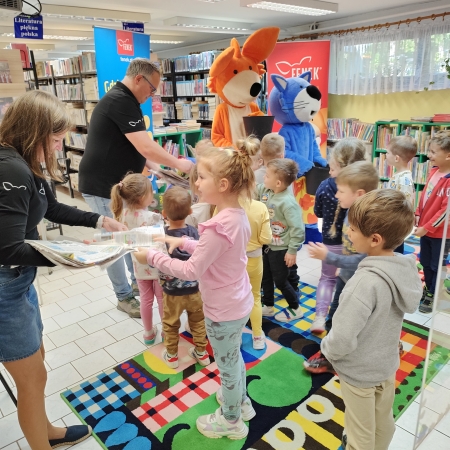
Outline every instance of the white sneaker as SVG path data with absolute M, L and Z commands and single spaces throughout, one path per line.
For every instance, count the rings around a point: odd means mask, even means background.
M 220 406 L 215 413 L 207 415 L 201 416 L 197 419 L 196 423 L 198 431 L 205 436 L 211 438 L 216 438 L 227 437 L 234 440 L 243 439 L 247 436 L 249 431 L 241 416 L 235 423 L 228 422 L 223 415 Z
M 195 347 L 192 347 L 188 349 L 188 354 L 194 359 L 202 366 L 206 366 L 210 364 L 210 360 L 209 355 L 206 351 L 201 355 L 197 353 Z
M 293 309 L 289 307 L 284 309 L 274 316 L 274 320 L 281 322 L 289 322 L 297 320 L 303 317 L 303 313 L 301 310 L 300 305 L 297 309 Z
M 263 306 L 262 309 L 262 316 L 264 316 L 273 317 L 276 313 L 276 311 L 274 307 L 268 306 Z
M 164 349 L 162 353 L 162 357 L 164 361 L 167 365 L 168 367 L 173 369 L 178 368 L 179 364 L 178 355 L 173 356 L 169 356 L 166 349 Z
M 252 405 L 251 401 L 249 397 L 247 397 L 241 405 L 241 414 L 242 420 L 247 421 L 248 421 L 255 417 L 256 413 Z M 222 406 L 224 402 L 224 400 L 221 387 L 220 387 L 216 393 L 216 399 L 218 403 Z
M 253 348 L 257 350 L 263 350 L 265 349 L 266 341 L 264 332 L 263 331 L 261 336 L 253 336 L 252 341 L 253 339 Z
M 313 333 L 320 334 L 324 332 L 325 330 L 326 316 L 318 315 L 316 314 L 315 318 L 311 326 L 310 331 Z

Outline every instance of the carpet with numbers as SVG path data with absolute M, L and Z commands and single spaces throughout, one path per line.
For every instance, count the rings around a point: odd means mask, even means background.
M 62 397 L 82 421 L 93 428 L 95 437 L 103 448 L 110 450 L 190 449 L 201 450 L 227 449 L 232 450 L 248 449 L 265 450 L 303 449 L 308 450 L 339 449 L 344 422 L 344 406 L 341 396 L 338 378 L 331 374 L 311 375 L 303 370 L 303 361 L 318 352 L 321 339 L 308 331 L 315 314 L 315 288 L 300 282 L 301 300 L 304 318 L 293 323 L 285 324 L 263 318 L 263 328 L 268 339 L 266 349 L 258 351 L 253 349 L 250 329 L 246 329 L 243 335 L 242 353 L 246 364 L 248 392 L 257 414 L 249 423 L 249 434 L 245 440 L 206 439 L 196 429 L 195 423 L 197 416 L 214 412 L 219 407 L 214 396 L 221 383 L 215 362 L 205 368 L 193 362 L 186 351 L 192 344 L 191 335 L 186 332 L 181 334 L 179 351 L 180 365 L 178 369 L 169 369 L 161 359 L 162 344 L 151 347 L 145 352 L 62 393 Z M 401 337 L 405 350 L 397 376 L 397 386 L 394 413 L 397 418 L 414 399 L 420 389 L 428 334 L 424 327 L 405 321 Z M 437 371 L 448 359 L 448 353 L 436 346 L 433 359 Z M 275 307 L 280 309 L 288 305 L 279 294 Z

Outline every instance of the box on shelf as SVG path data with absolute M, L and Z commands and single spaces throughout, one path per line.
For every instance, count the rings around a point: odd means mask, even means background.
M 75 170 L 79 170 L 79 166 L 83 155 L 81 154 L 83 153 L 72 151 L 68 151 L 67 153 L 67 157 L 70 159 L 71 163 L 71 168 Z
M 70 179 L 73 190 L 74 189 L 78 191 L 79 189 L 78 173 L 74 173 L 70 174 Z

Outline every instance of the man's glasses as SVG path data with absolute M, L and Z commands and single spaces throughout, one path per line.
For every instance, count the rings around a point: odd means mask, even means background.
M 157 90 L 147 78 L 143 75 L 142 74 L 142 78 L 146 80 L 146 81 L 150 86 L 152 90 L 151 89 L 151 94 L 154 94 Z

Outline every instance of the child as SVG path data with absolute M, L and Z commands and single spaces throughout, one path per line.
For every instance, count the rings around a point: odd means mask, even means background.
M 266 171 L 266 167 L 269 161 L 280 158 L 284 158 L 285 154 L 285 143 L 284 138 L 277 133 L 270 133 L 265 135 L 261 141 L 260 147 L 261 149 L 261 157 L 264 165 L 259 168 L 255 171 L 255 180 L 257 184 L 263 184 Z
M 199 280 L 203 300 L 207 334 L 214 350 L 214 356 L 220 373 L 222 386 L 215 396 L 221 406 L 214 413 L 199 417 L 197 421 L 197 429 L 207 437 L 216 438 L 225 436 L 231 439 L 241 439 L 247 436 L 249 430 L 243 420 L 249 420 L 255 416 L 255 412 L 246 392 L 246 372 L 244 362 L 240 352 L 242 329 L 247 322 L 254 303 L 251 287 L 246 269 L 247 262 L 246 249 L 250 236 L 250 226 L 246 215 L 239 203 L 239 199 L 245 197 L 251 200 L 254 189 L 254 175 L 251 169 L 251 159 L 249 153 L 228 148 L 211 148 L 202 153 L 198 161 L 198 179 L 196 185 L 203 201 L 217 206 L 217 215 L 199 226 L 200 241 L 167 236 L 166 241 L 170 244 L 169 253 L 177 247 L 192 254 L 188 261 L 173 259 L 158 251 L 143 249 L 136 255 L 137 259 L 157 268 L 163 272 L 187 280 Z
M 414 214 L 410 201 L 400 192 L 385 189 L 370 192 L 355 201 L 348 212 L 349 236 L 357 252 L 367 255 L 343 290 L 331 332 L 322 340 L 321 351 L 332 364 L 339 377 L 342 394 L 345 405 L 345 424 L 347 449 L 372 449 L 387 450 L 395 431 L 392 408 L 395 394 L 395 375 L 399 365 L 398 345 L 404 314 L 414 312 L 419 303 L 422 291 L 414 257 L 394 254 L 394 250 L 410 232 L 414 222 Z
M 420 262 L 423 267 L 425 282 L 425 287 L 419 311 L 423 313 L 430 313 L 433 308 L 437 274 L 440 262 L 441 241 L 444 235 L 448 238 L 448 230 L 445 230 L 446 213 L 450 188 L 450 131 L 446 130 L 436 133 L 429 143 L 428 157 L 433 167 L 430 172 L 416 211 L 417 230 L 413 233 L 420 238 Z M 446 239 L 442 263 L 445 267 L 450 245 L 450 239 Z
M 200 139 L 195 145 L 194 151 L 196 159 L 197 158 L 201 157 L 202 152 L 208 148 L 214 147 L 212 140 L 208 139 Z
M 293 195 L 287 189 L 297 177 L 298 165 L 290 159 L 273 159 L 267 165 L 267 170 L 265 176 L 264 185 L 258 185 L 257 192 L 257 198 L 268 206 L 271 226 L 273 236 L 271 244 L 263 252 L 263 302 L 264 306 L 262 312 L 263 316 L 274 316 L 276 321 L 287 322 L 301 318 L 303 314 L 299 305 L 299 296 L 290 283 L 288 279 L 290 267 L 295 264 L 297 251 L 300 245 L 304 242 L 305 230 L 302 218 L 302 212 Z M 275 315 L 274 302 L 274 284 L 281 291 L 289 307 Z
M 329 162 L 330 170 L 330 178 L 322 182 L 317 189 L 315 200 L 314 211 L 317 217 L 323 219 L 322 227 L 323 243 L 329 252 L 340 254 L 342 253 L 342 228 L 346 212 L 346 210 L 338 206 L 338 201 L 336 197 L 337 188 L 335 178 L 343 168 L 357 161 L 364 161 L 366 157 L 364 144 L 360 139 L 350 137 L 340 140 L 332 150 Z M 333 291 L 336 284 L 336 267 L 328 264 L 322 260 L 322 270 L 316 293 L 316 313 L 314 321 L 311 327 L 311 332 L 320 334 L 325 331 L 325 322 L 329 307 L 331 303 Z M 334 233 L 330 232 L 334 223 Z
M 260 350 L 265 349 L 265 337 L 262 326 L 261 286 L 263 275 L 263 260 L 262 251 L 263 245 L 269 244 L 272 240 L 272 232 L 270 226 L 270 220 L 267 208 L 264 204 L 256 200 L 242 201 L 241 204 L 247 215 L 251 230 L 251 235 L 246 249 L 248 261 L 247 266 L 247 270 L 252 288 L 254 300 L 254 305 L 250 317 L 252 332 L 253 349 Z M 237 148 L 250 154 L 254 153 L 259 154 L 259 140 L 255 139 L 250 136 L 249 138 L 237 141 Z
M 197 281 L 184 281 L 171 275 L 161 274 L 160 278 L 163 291 L 164 307 L 163 324 L 165 348 L 162 355 L 165 362 L 171 368 L 178 368 L 178 350 L 180 319 L 182 312 L 186 309 L 189 326 L 189 331 L 192 335 L 195 346 L 187 350 L 190 356 L 203 366 L 210 364 L 209 356 L 205 349 L 207 344 L 202 301 Z M 191 197 L 188 191 L 180 187 L 173 186 L 164 193 L 162 214 L 170 225 L 165 228 L 166 235 L 177 237 L 186 236 L 191 239 L 198 240 L 199 236 L 196 228 L 185 224 L 185 218 L 191 211 Z M 190 254 L 178 248 L 172 252 L 171 257 L 184 261 L 189 260 Z
M 360 254 L 355 250 L 349 237 L 349 229 L 347 213 L 344 219 L 342 230 L 342 243 L 343 241 L 342 255 L 334 253 L 328 250 L 327 246 L 321 243 L 319 244 L 309 243 L 309 251 L 310 257 L 324 261 L 326 264 L 341 268 L 337 279 L 334 297 L 330 308 L 325 326 L 326 331 L 331 330 L 333 316 L 339 304 L 339 297 L 346 283 L 353 275 L 359 263 L 365 256 L 365 254 Z M 370 162 L 359 161 L 351 164 L 341 170 L 336 178 L 337 191 L 336 197 L 339 201 L 340 207 L 344 209 L 349 209 L 357 199 L 368 192 L 377 188 L 379 180 L 377 171 Z M 333 234 L 338 219 L 337 217 L 331 229 Z
M 113 186 L 111 193 L 111 209 L 115 219 L 120 221 L 126 225 L 129 229 L 131 229 L 154 224 L 149 222 L 150 213 L 148 209 L 153 200 L 153 194 L 151 182 L 148 178 L 141 174 L 129 174 L 120 182 Z M 158 270 L 149 267 L 138 262 L 132 253 L 134 271 L 139 289 L 141 302 L 140 307 L 141 315 L 144 327 L 144 343 L 147 345 L 154 345 L 157 334 L 157 327 L 153 325 L 153 308 L 154 298 L 156 295 L 160 317 L 163 318 L 163 311 L 162 304 L 163 292 L 159 282 L 159 275 Z

